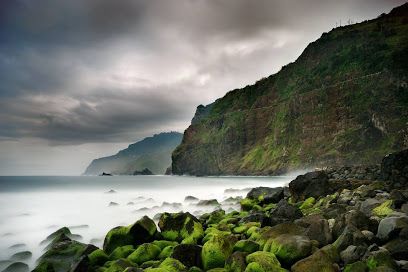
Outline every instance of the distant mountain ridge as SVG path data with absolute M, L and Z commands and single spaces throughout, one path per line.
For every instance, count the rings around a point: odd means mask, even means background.
M 296 61 L 285 66 L 277 73 L 266 78 L 258 80 L 255 84 L 231 91 L 210 106 L 199 106 L 191 124 L 185 132 L 182 143 L 172 154 L 172 174 L 209 175 L 266 175 L 283 173 L 293 170 L 331 165 L 366 164 L 379 163 L 384 155 L 408 147 L 408 2 L 375 19 L 356 24 L 336 28 L 328 33 L 323 33 L 319 39 L 309 44 Z
M 119 175 L 128 175 L 132 174 L 136 171 L 141 171 L 146 168 L 147 168 L 155 174 L 164 174 L 168 166 L 171 165 L 171 153 L 181 142 L 183 134 L 176 132 L 169 132 L 165 133 L 156 134 L 152 137 L 148 137 L 136 143 L 129 145 L 128 148 L 122 150 L 114 155 L 93 160 L 91 164 L 90 164 L 82 175 L 98 175 L 104 172 Z

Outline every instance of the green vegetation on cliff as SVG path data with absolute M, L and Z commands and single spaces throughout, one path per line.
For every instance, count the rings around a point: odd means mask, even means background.
M 332 164 L 365 163 L 378 163 L 384 154 L 407 147 L 408 140 L 408 3 L 372 20 L 334 29 L 309 45 L 295 62 L 283 67 L 278 73 L 258 81 L 253 85 L 231 91 L 211 105 L 210 111 L 200 115 L 185 132 L 182 144 L 172 153 L 173 162 L 172 169 L 174 174 L 204 174 L 208 175 L 231 174 L 267 174 L 278 173 L 294 169 Z

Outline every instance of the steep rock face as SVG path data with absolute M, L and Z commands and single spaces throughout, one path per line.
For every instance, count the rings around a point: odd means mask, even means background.
M 182 143 L 172 154 L 173 162 L 172 166 L 173 174 L 213 175 L 226 174 L 266 174 L 281 173 L 289 170 L 330 165 L 359 163 L 372 164 L 379 163 L 385 154 L 408 147 L 408 9 L 408 3 L 376 19 L 353 25 L 337 28 L 328 33 L 324 33 L 321 38 L 310 44 L 296 61 L 284 67 L 276 74 L 258 81 L 253 85 L 231 91 L 213 105 L 207 117 L 195 122 L 185 131 Z
M 182 138 L 182 134 L 177 132 L 170 132 L 157 134 L 152 137 L 148 137 L 137 143 L 129 145 L 129 147 L 120 151 L 115 155 L 101 158 L 93 160 L 84 173 L 84 175 L 98 175 L 104 172 L 115 174 L 132 174 L 136 171 L 141 171 L 146 168 L 147 168 L 156 174 L 164 174 L 167 168 L 171 163 L 171 153 L 180 143 Z

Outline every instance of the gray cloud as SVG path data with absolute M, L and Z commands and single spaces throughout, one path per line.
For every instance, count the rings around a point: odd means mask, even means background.
M 281 66 L 296 59 L 308 43 L 318 38 L 323 31 L 329 31 L 339 19 L 359 21 L 372 18 L 406 1 L 371 1 L 366 0 L 326 1 L 317 0 L 299 1 L 257 1 L 237 0 L 231 1 L 205 0 L 160 0 L 140 1 L 118 0 L 73 1 L 69 0 L 54 1 L 3 0 L 0 9 L 0 140 L 39 138 L 54 146 L 101 142 L 130 142 L 153 133 L 172 129 L 182 131 L 188 126 L 197 105 L 209 103 L 224 95 L 227 91 L 253 83 L 258 79 L 278 71 Z

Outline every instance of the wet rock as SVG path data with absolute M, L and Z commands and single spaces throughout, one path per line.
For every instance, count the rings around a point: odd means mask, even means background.
M 231 254 L 234 246 L 237 241 L 236 237 L 232 235 L 225 237 L 218 235 L 214 235 L 210 240 L 205 243 L 202 249 L 202 253 L 203 267 L 206 271 L 215 268 L 223 268 L 227 259 Z
M 122 226 L 111 229 L 106 236 L 104 242 L 103 248 L 105 252 L 109 254 L 118 247 L 126 245 L 133 245 L 135 246 L 147 242 L 153 241 L 157 232 L 156 224 L 149 217 L 145 216 L 133 224 L 126 227 Z
M 231 255 L 228 258 L 225 265 L 225 268 L 229 271 L 244 272 L 246 268 L 247 265 L 246 264 L 245 259 L 248 254 L 249 253 L 236 251 Z
M 194 266 L 203 268 L 202 267 L 202 259 L 201 257 L 202 247 L 200 246 L 188 244 L 182 244 L 174 247 L 173 252 L 171 255 L 171 257 L 179 261 L 184 265 L 187 267 L 192 267 Z
M 272 203 L 278 203 L 284 196 L 284 189 L 281 187 L 272 188 L 266 187 L 256 187 L 258 188 L 254 188 L 245 196 L 249 199 L 254 200 L 258 200 L 258 201 L 260 205 Z
M 323 197 L 331 193 L 331 191 L 328 180 L 329 181 L 328 177 L 324 171 L 316 171 L 314 172 L 309 172 L 304 175 L 300 175 L 294 180 L 290 182 L 289 186 L 293 202 L 299 202 L 305 200 L 306 198 L 313 197 L 317 199 L 322 196 Z
M 344 250 L 340 252 L 340 258 L 344 264 L 346 266 L 355 262 L 359 261 L 364 254 L 366 250 L 366 247 L 362 246 L 358 246 L 350 245 Z
M 29 268 L 27 264 L 20 262 L 15 262 L 10 265 L 5 269 L 1 272 L 28 272 L 29 270 Z
M 300 209 L 290 204 L 284 199 L 282 199 L 273 209 L 270 213 L 270 218 L 271 224 L 272 226 L 286 222 L 292 222 L 297 219 L 303 217 L 303 213 L 300 210 Z
M 272 253 L 274 253 L 281 263 L 288 265 L 292 265 L 297 261 L 301 259 L 306 257 L 311 254 L 312 246 L 310 239 L 306 236 L 302 235 L 282 234 L 272 240 L 269 250 L 266 244 L 265 248 L 264 246 L 264 251 L 269 251 Z
M 15 254 L 10 257 L 10 259 L 17 261 L 19 261 L 28 260 L 32 258 L 32 253 L 29 251 L 22 251 L 24 252 L 20 252 Z
M 383 241 L 389 240 L 394 237 L 396 237 L 403 228 L 408 227 L 408 216 L 404 215 L 406 216 L 389 216 L 381 220 L 381 221 L 378 228 L 377 237 L 378 238 Z
M 239 223 L 257 222 L 261 223 L 261 227 L 266 227 L 264 226 L 270 225 L 270 219 L 265 214 L 256 212 L 254 213 L 250 213 L 239 220 Z
M 204 231 L 202 225 L 198 219 L 189 213 L 174 213 L 173 214 L 167 213 L 163 213 L 160 218 L 158 225 L 164 238 L 171 241 L 177 241 L 186 244 L 197 244 L 199 240 L 204 237 Z

